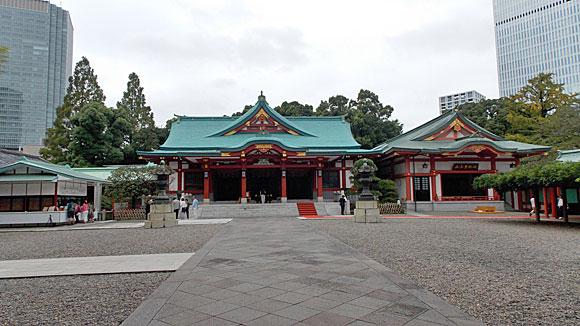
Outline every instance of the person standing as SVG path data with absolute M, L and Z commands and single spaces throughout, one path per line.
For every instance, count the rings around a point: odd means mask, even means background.
M 151 205 L 153 202 L 152 198 L 151 200 L 150 198 L 148 201 L 147 199 L 145 210 L 146 220 L 149 220 L 150 218 Z
M 180 205 L 180 202 L 176 196 L 175 198 L 172 202 L 174 213 L 175 211 L 176 219 L 180 218 L 179 217 Z
M 345 211 L 346 201 L 345 195 L 342 195 L 340 199 L 339 198 L 339 202 L 341 209 L 341 215 L 345 215 Z
M 88 208 L 88 218 L 90 223 L 93 223 L 94 221 L 94 207 L 92 203 L 90 202 L 89 201 Z
M 564 202 L 562 197 L 560 196 L 562 195 L 558 195 L 557 198 L 557 213 L 558 219 L 562 219 L 563 215 L 564 215 L 563 210 Z
M 76 204 L 73 199 L 67 204 L 66 210 L 67 212 L 67 216 L 68 224 L 70 225 L 74 224 L 75 218 L 75 212 Z
M 198 215 L 198 201 L 194 195 L 193 197 L 193 204 L 192 202 L 193 210 L 193 218 L 196 219 L 197 219 Z
M 186 205 L 186 216 L 188 220 L 189 218 L 189 212 L 191 204 L 189 202 L 187 198 L 185 199 Z
M 75 223 L 79 223 L 79 221 L 81 213 L 81 207 L 80 205 L 75 203 L 75 208 L 74 213 L 75 219 Z
M 531 210 L 529 214 L 531 217 L 533 213 L 535 216 L 536 211 L 535 198 L 533 197 L 531 197 L 530 202 L 531 206 Z
M 187 205 L 185 198 L 181 198 L 180 206 L 181 210 L 180 215 L 180 219 L 184 219 L 186 215 Z
M 89 208 L 88 201 L 85 199 L 81 208 L 81 218 L 83 223 L 87 223 L 88 221 L 88 212 Z

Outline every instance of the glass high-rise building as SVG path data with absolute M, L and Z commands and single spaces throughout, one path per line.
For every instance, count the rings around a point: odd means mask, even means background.
M 580 92 L 580 0 L 493 0 L 499 85 L 500 96 L 507 96 L 517 93 L 531 78 L 535 77 L 540 73 L 553 73 L 556 82 L 565 84 L 565 90 L 569 93 L 575 93 Z
M 0 46 L 9 47 L 8 60 L 0 74 L 0 148 L 17 148 L 28 145 L 40 146 L 46 134 L 47 128 L 51 127 L 56 116 L 56 107 L 62 104 L 68 83 L 68 78 L 72 72 L 73 26 L 68 12 L 47 1 L 37 0 L 0 0 Z

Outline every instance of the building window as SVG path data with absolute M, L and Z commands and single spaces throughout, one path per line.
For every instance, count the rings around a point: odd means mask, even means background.
M 203 190 L 204 182 L 203 172 L 186 172 L 185 175 L 185 189 L 186 191 L 190 191 Z
M 337 170 L 332 170 L 330 171 L 323 171 L 322 178 L 323 184 L 323 188 L 340 188 L 339 177 L 339 171 Z

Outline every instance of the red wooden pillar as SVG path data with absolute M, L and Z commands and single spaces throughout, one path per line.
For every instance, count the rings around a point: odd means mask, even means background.
M 182 162 L 180 159 L 178 162 L 178 170 L 177 168 L 178 179 L 177 192 L 182 191 L 183 191 L 184 188 L 182 184 L 183 184 L 182 173 Z
M 542 189 L 543 193 L 544 205 L 544 209 L 545 217 L 548 218 L 549 218 L 548 209 L 548 203 L 547 192 L 546 188 L 544 188 Z
M 554 218 L 557 218 L 557 203 L 556 192 L 553 186 L 550 188 L 549 189 L 549 193 L 551 208 L 552 214 L 550 215 Z
M 406 200 L 410 200 L 409 201 L 413 200 L 412 196 L 411 187 L 411 182 L 410 163 L 410 159 L 407 155 L 405 158 L 405 168 L 406 188 Z
M 287 171 L 286 170 L 282 170 L 281 177 L 281 202 L 283 203 L 287 202 L 287 187 L 286 180 L 287 182 L 286 175 Z
M 241 203 L 247 203 L 247 195 L 246 197 L 247 189 L 247 184 L 246 171 L 244 168 L 241 173 Z
M 436 185 L 436 176 L 437 176 L 435 168 L 435 161 L 434 157 L 430 157 L 430 166 L 431 182 L 432 200 L 434 201 L 438 201 Z
M 210 201 L 210 171 L 206 169 L 205 171 L 204 169 L 204 203 L 209 203 Z
M 58 181 L 56 181 L 55 184 L 54 201 L 54 205 L 57 210 L 58 207 L 57 205 L 58 201 L 57 203 L 58 189 Z
M 518 208 L 519 211 L 523 211 L 524 210 L 523 205 L 522 197 L 522 193 L 521 191 L 517 191 Z
M 342 178 L 341 187 L 344 189 L 348 188 L 346 186 L 346 162 L 343 158 L 342 163 Z
M 320 170 L 317 170 L 317 200 L 320 202 L 324 201 L 323 200 L 323 190 L 322 173 L 322 169 L 318 169 Z

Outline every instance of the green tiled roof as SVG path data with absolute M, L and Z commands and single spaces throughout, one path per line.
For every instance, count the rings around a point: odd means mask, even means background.
M 179 116 L 179 120 L 173 123 L 169 137 L 159 150 L 151 152 L 138 152 L 139 155 L 153 155 L 160 156 L 193 154 L 214 155 L 219 155 L 221 151 L 235 151 L 242 150 L 250 145 L 262 143 L 275 144 L 287 150 L 304 151 L 308 153 L 319 152 L 363 154 L 370 151 L 360 149 L 360 145 L 355 140 L 352 135 L 349 124 L 342 116 L 334 117 L 283 117 L 269 106 L 264 96 L 260 96 L 256 105 L 241 117 L 197 117 Z M 262 107 L 275 121 L 297 134 L 282 132 L 270 132 L 263 135 L 257 132 L 239 132 L 229 135 L 227 133 L 239 127 L 257 114 Z
M 108 179 L 112 172 L 119 168 L 120 167 L 95 167 L 91 168 L 73 168 L 73 170 L 102 179 Z
M 477 125 L 455 110 L 449 110 L 449 111 L 426 123 L 412 130 L 376 146 L 373 150 L 388 154 L 397 151 L 405 151 L 430 154 L 439 154 L 447 152 L 456 152 L 473 145 L 487 145 L 499 151 L 508 152 L 515 154 L 529 154 L 551 150 L 549 146 L 542 146 L 507 140 L 488 131 Z M 477 132 L 469 136 L 460 138 L 453 140 L 424 140 L 427 138 L 443 130 L 456 120 L 458 119 Z
M 69 178 L 104 183 L 111 183 L 110 181 L 106 180 L 87 174 L 74 170 L 68 166 L 52 164 L 52 163 L 45 162 L 27 159 L 26 157 L 22 157 L 20 160 L 12 164 L 0 168 L 0 174 L 10 171 L 14 170 L 16 168 L 24 166 L 25 167 L 29 167 L 48 173 Z
M 568 150 L 558 151 L 559 153 L 557 160 L 559 161 L 566 162 L 580 162 L 580 149 L 576 149 L 574 150 Z
M 18 182 L 39 181 L 53 181 L 55 180 L 59 177 L 54 175 L 31 174 L 30 174 L 7 174 L 3 175 L 0 175 L 0 182 Z

